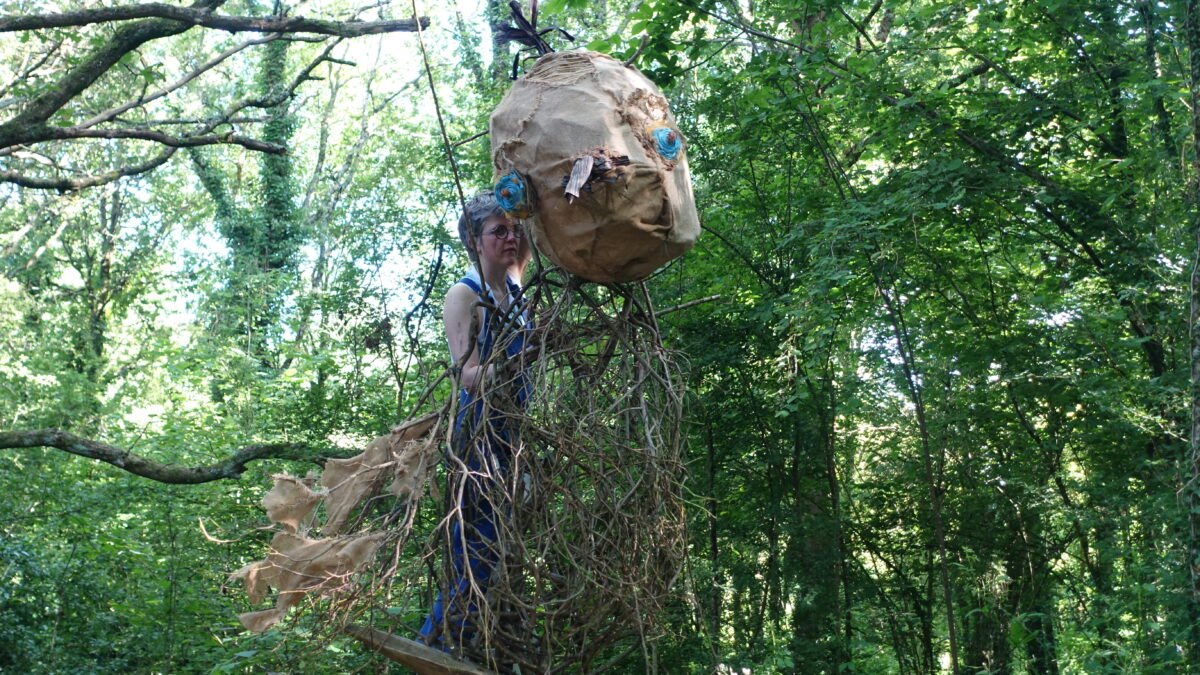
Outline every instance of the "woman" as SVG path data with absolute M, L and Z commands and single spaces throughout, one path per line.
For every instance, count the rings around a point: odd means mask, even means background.
M 522 408 L 528 392 L 519 368 L 528 327 L 520 285 L 532 253 L 521 227 L 505 216 L 490 191 L 476 195 L 467 205 L 458 225 L 459 235 L 473 264 L 467 275 L 448 290 L 444 307 L 445 330 L 451 358 L 460 380 L 458 413 L 451 439 L 451 499 L 459 514 L 451 514 L 450 555 L 454 577 L 447 598 L 440 593 L 420 632 L 426 643 L 446 647 L 470 639 L 474 631 L 467 626 L 477 608 L 470 598 L 485 591 L 498 558 L 499 516 L 507 510 L 505 492 L 515 435 L 508 421 L 496 408 Z M 498 389 L 507 389 L 509 401 L 495 401 Z M 442 635 L 446 627 L 452 635 Z

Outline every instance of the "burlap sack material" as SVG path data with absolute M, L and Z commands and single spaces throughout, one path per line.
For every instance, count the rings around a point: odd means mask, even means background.
M 700 231 L 683 140 L 663 93 L 639 71 L 603 54 L 581 51 L 547 53 L 515 84 L 491 115 L 490 127 L 493 163 L 498 185 L 511 186 L 503 180 L 514 173 L 523 180 L 527 199 L 509 214 L 520 216 L 523 209 L 537 248 L 562 268 L 594 282 L 639 281 L 692 247 Z M 592 157 L 602 170 L 595 170 L 574 199 L 564 194 L 568 182 L 581 157 Z
M 438 415 L 430 415 L 398 425 L 387 435 L 376 438 L 360 454 L 350 458 L 328 460 L 321 476 L 301 479 L 285 473 L 272 475 L 276 485 L 264 496 L 263 505 L 270 520 L 284 528 L 274 534 L 268 558 L 248 564 L 231 575 L 231 580 L 243 580 L 251 603 L 260 604 L 272 588 L 278 591 L 274 608 L 240 614 L 239 619 L 248 630 L 261 634 L 276 624 L 309 593 L 326 594 L 350 588 L 349 578 L 363 568 L 386 538 L 386 533 L 342 533 L 350 515 L 381 487 L 381 480 L 392 477 L 388 491 L 400 499 L 419 498 L 430 470 L 438 461 L 438 439 L 434 433 Z M 326 518 L 320 528 L 323 538 L 308 538 L 307 531 L 315 519 L 314 509 L 324 499 Z

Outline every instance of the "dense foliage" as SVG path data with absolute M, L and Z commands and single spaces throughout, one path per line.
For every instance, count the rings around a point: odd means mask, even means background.
M 690 562 L 670 617 L 671 633 L 621 666 L 627 671 L 698 672 L 897 673 L 1181 673 L 1200 660 L 1200 614 L 1188 569 L 1197 534 L 1190 526 L 1188 291 L 1196 229 L 1191 70 L 1184 2 L 1073 0 L 990 1 L 554 0 L 542 4 L 543 23 L 556 22 L 594 49 L 633 58 L 670 96 L 684 132 L 705 232 L 695 250 L 648 280 L 660 309 L 719 294 L 660 319 L 689 376 Z M 412 34 L 347 40 L 286 101 L 254 111 L 257 137 L 293 149 L 284 157 L 227 145 L 187 149 L 153 172 L 73 193 L 0 187 L 0 430 L 58 427 L 173 464 L 203 465 L 253 441 L 288 440 L 347 451 L 409 414 L 442 356 L 439 298 L 465 264 L 449 229 L 459 202 Z M 272 471 L 305 472 L 304 463 L 257 462 L 238 480 L 191 486 L 160 485 L 54 449 L 4 450 L 0 466 L 0 672 L 344 672 L 379 662 L 343 639 L 318 638 L 311 615 L 261 637 L 240 631 L 241 595 L 222 593 L 224 575 L 262 554 L 260 498 Z M 426 7 L 434 26 L 424 35 L 450 140 L 476 135 L 503 89 L 515 49 L 488 40 L 500 4 Z M 278 40 L 245 51 L 176 95 L 161 116 L 201 114 L 209 97 L 269 96 L 327 44 Z M 0 69 L 14 101 L 45 84 L 107 35 L 105 26 L 4 33 Z M 127 93 L 177 77 L 235 40 L 199 30 L 150 44 L 69 114 L 82 117 Z M 102 167 L 122 161 L 135 142 L 56 145 L 58 165 Z M 486 139 L 454 149 L 467 190 L 490 181 Z M 292 10 L 348 17 L 354 7 L 333 1 Z M 264 17 L 277 8 L 246 0 L 224 9 Z M 383 3 L 384 18 L 409 16 L 410 5 Z M 40 69 L 24 72 L 27 55 L 48 54 Z M 5 13 L 42 11 L 30 3 L 7 3 Z

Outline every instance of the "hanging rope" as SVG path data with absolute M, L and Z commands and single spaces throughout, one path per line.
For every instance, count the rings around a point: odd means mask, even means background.
M 423 59 L 424 67 L 433 102 L 441 136 L 446 156 L 450 165 L 460 205 L 461 212 L 466 212 L 466 203 L 456 159 L 453 152 L 453 148 L 448 136 L 436 88 L 420 21 L 416 21 L 418 40 Z M 416 0 L 411 0 L 411 6 L 414 17 L 419 16 Z

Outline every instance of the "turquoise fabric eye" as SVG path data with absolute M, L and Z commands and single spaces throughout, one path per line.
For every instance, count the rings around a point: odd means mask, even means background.
M 656 140 L 656 148 L 659 154 L 669 160 L 675 160 L 682 148 L 682 140 L 678 132 L 666 126 L 658 126 L 651 131 Z
M 526 186 L 524 181 L 517 172 L 511 171 L 501 176 L 494 186 L 494 193 L 497 203 L 510 217 L 519 218 L 526 218 L 530 212 L 530 206 L 526 192 Z

